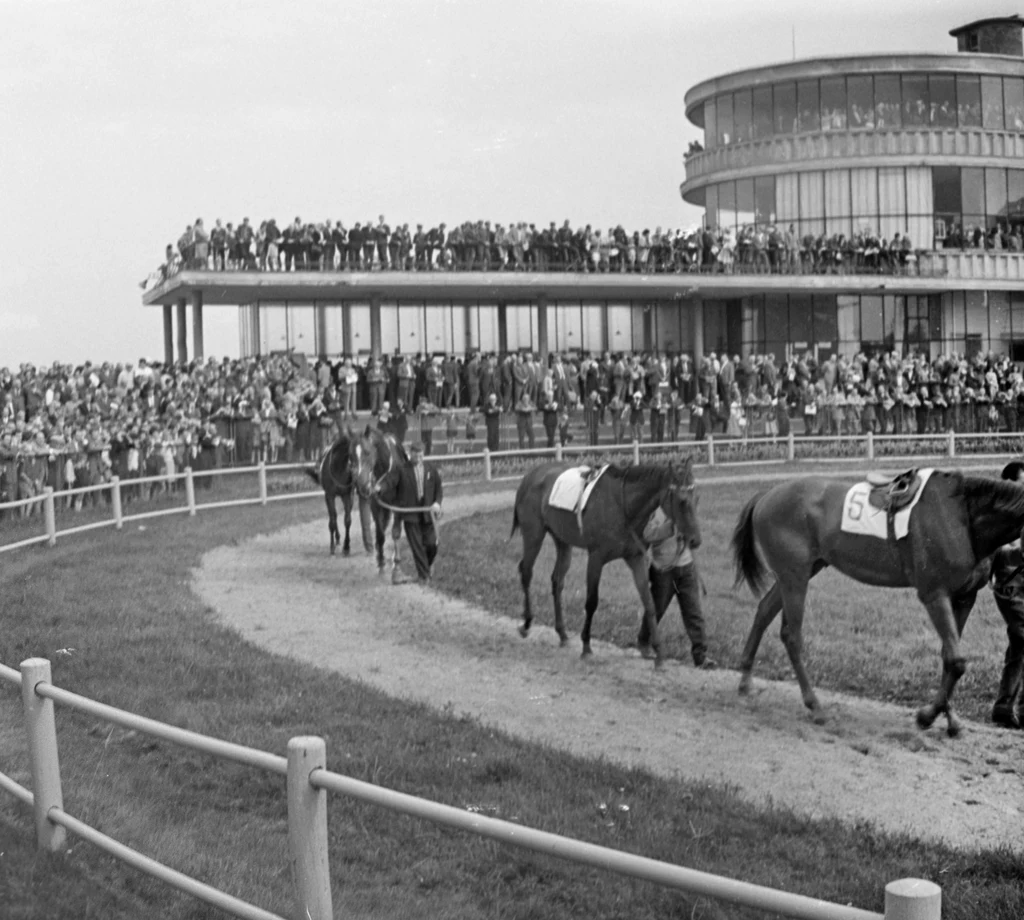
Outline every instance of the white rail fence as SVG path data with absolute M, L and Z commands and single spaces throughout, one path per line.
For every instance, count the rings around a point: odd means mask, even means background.
M 717 467 L 795 463 L 909 463 L 925 459 L 997 460 L 1024 452 L 1024 434 L 959 434 L 951 433 L 924 435 L 798 436 L 741 439 L 708 437 L 705 441 L 556 446 L 521 450 L 431 456 L 426 461 L 439 464 L 452 482 L 497 481 L 516 477 L 525 471 L 524 463 L 550 457 L 558 459 L 625 456 L 638 464 L 643 456 L 655 458 L 681 452 L 693 453 L 698 466 Z M 316 488 L 275 492 L 269 489 L 268 478 L 315 467 L 313 463 L 276 464 L 268 466 L 262 463 L 253 467 L 233 467 L 195 472 L 190 467 L 173 476 L 156 476 L 118 480 L 56 492 L 48 487 L 42 495 L 0 504 L 0 537 L 2 541 L 7 517 L 42 507 L 43 533 L 0 544 L 0 553 L 44 543 L 53 546 L 58 538 L 110 526 L 120 530 L 125 523 L 176 514 L 195 515 L 200 510 L 249 505 L 321 496 Z M 61 529 L 57 528 L 59 498 L 68 505 L 89 494 L 101 495 L 110 508 L 110 517 Z M 216 478 L 248 476 L 257 475 L 256 495 L 202 502 L 197 500 L 196 482 L 210 486 Z M 184 504 L 125 514 L 125 496 L 153 486 L 183 488 Z
M 941 915 L 941 888 L 927 880 L 901 879 L 885 886 L 885 914 L 831 903 L 692 870 L 551 834 L 406 795 L 326 770 L 326 743 L 318 737 L 293 738 L 284 757 L 189 732 L 111 707 L 52 686 L 49 661 L 28 658 L 18 671 L 0 664 L 0 680 L 19 685 L 22 690 L 33 793 L 0 771 L 0 788 L 34 809 L 38 847 L 58 851 L 66 845 L 66 832 L 77 835 L 133 867 L 236 917 L 282 920 L 274 914 L 190 878 L 131 849 L 64 812 L 57 745 L 54 702 L 179 745 L 286 777 L 290 850 L 296 894 L 295 918 L 323 920 L 333 917 L 327 844 L 326 791 L 332 792 L 519 847 L 702 896 L 808 920 L 938 920 Z M 172 514 L 320 496 L 319 490 L 292 491 L 274 495 L 268 493 L 267 466 L 207 471 L 199 475 L 257 474 L 257 496 L 197 503 L 194 472 L 187 468 L 173 479 L 184 482 L 185 505 L 124 515 L 120 481 L 57 493 L 49 489 L 43 497 L 45 534 L 0 546 L 1 553 L 102 527 L 122 528 L 123 523 Z M 645 455 L 703 448 L 707 465 L 716 465 L 715 440 L 700 443 L 674 444 L 563 447 L 430 458 L 433 463 L 483 466 L 483 480 L 514 478 L 495 476 L 497 464 L 553 456 L 560 460 L 575 455 L 629 453 L 636 463 Z M 112 517 L 56 531 L 56 497 L 108 490 Z M 954 435 L 934 437 L 946 448 L 938 455 L 956 457 Z M 864 456 L 838 459 L 875 459 L 873 439 L 868 435 Z M 782 440 L 790 461 L 796 458 L 793 437 Z M 0 511 L 17 509 L 40 498 L 0 505 Z M 131 480 L 131 486 L 168 481 L 166 477 Z M 974 460 L 1004 458 L 1005 453 L 971 454 Z M 308 468 L 308 463 L 273 467 L 274 472 Z
M 401 793 L 327 770 L 325 740 L 309 735 L 290 739 L 285 757 L 204 736 L 102 704 L 52 685 L 50 661 L 33 657 L 22 662 L 19 671 L 0 664 L 0 681 L 20 686 L 27 734 L 32 790 L 0 772 L 0 787 L 33 809 L 38 849 L 58 852 L 67 846 L 67 833 L 74 834 L 121 861 L 235 917 L 257 920 L 285 920 L 276 914 L 214 888 L 143 855 L 78 820 L 64 810 L 56 731 L 55 704 L 191 749 L 286 777 L 289 852 L 294 890 L 295 920 L 330 920 L 334 917 L 327 833 L 327 792 L 333 793 L 531 851 L 689 893 L 802 920 L 938 920 L 941 916 L 941 888 L 928 880 L 900 879 L 885 885 L 883 914 L 726 878 L 556 835 Z

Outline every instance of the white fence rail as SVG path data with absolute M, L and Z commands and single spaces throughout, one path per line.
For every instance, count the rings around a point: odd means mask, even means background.
M 0 680 L 20 686 L 28 740 L 32 791 L 0 772 L 0 787 L 34 809 L 38 848 L 57 852 L 65 847 L 68 831 L 137 869 L 236 917 L 258 920 L 284 920 L 280 916 L 222 892 L 154 860 L 92 828 L 64 811 L 56 732 L 55 703 L 188 748 L 287 777 L 288 835 L 295 890 L 294 917 L 298 920 L 333 920 L 333 910 L 327 834 L 327 791 L 517 847 L 697 895 L 804 920 L 940 920 L 941 888 L 925 879 L 901 879 L 886 885 L 884 914 L 794 894 L 689 869 L 556 835 L 411 796 L 326 770 L 326 741 L 317 737 L 299 737 L 289 740 L 287 758 L 201 735 L 101 704 L 52 685 L 49 660 L 34 658 L 22 662 L 20 672 L 0 664 Z

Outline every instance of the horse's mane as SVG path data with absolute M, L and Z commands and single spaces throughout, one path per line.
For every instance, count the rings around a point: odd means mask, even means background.
M 1010 481 L 979 476 L 963 475 L 961 489 L 968 506 L 969 513 L 972 518 L 977 514 L 990 509 L 997 509 L 1012 515 L 1024 516 L 1024 488 L 1019 484 Z
M 672 473 L 672 467 L 656 464 L 640 464 L 625 466 L 609 466 L 604 475 L 611 478 L 620 480 L 627 484 L 656 482 L 663 483 Z

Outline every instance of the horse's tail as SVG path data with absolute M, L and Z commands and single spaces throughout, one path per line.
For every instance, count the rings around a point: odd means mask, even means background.
M 321 480 L 319 470 L 310 468 L 303 468 L 306 473 L 318 486 L 321 485 Z
M 733 533 L 731 544 L 736 573 L 734 586 L 738 587 L 744 580 L 754 593 L 759 595 L 763 587 L 767 569 L 757 549 L 753 525 L 753 515 L 756 505 L 764 493 L 758 493 L 746 505 L 740 515 Z

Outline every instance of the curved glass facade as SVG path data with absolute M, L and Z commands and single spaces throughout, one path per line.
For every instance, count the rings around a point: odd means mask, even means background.
M 704 102 L 704 147 L 708 149 L 781 135 L 828 131 L 947 128 L 1024 131 L 1024 77 L 929 73 L 875 73 L 780 82 L 722 94 Z

